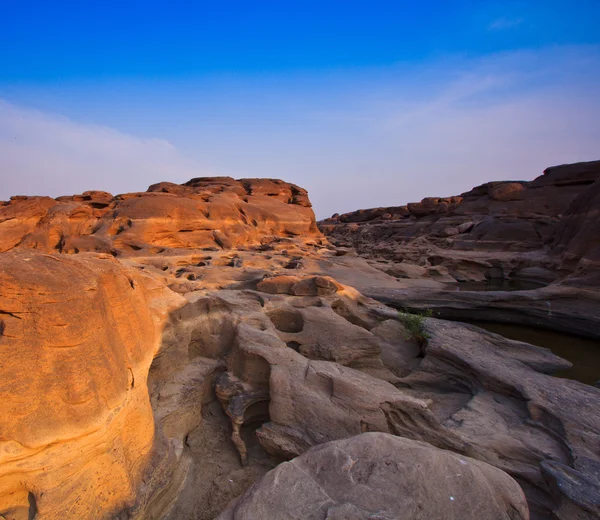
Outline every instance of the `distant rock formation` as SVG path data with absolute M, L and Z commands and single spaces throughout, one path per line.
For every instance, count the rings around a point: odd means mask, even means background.
M 182 185 L 164 182 L 150 186 L 147 192 L 113 196 L 107 192 L 91 191 L 82 194 L 57 198 L 17 196 L 0 206 L 0 252 L 17 248 L 34 248 L 48 253 L 61 252 L 69 254 L 84 252 L 102 252 L 117 255 L 148 254 L 172 248 L 229 248 L 260 244 L 271 237 L 320 236 L 306 190 L 295 185 L 272 179 L 243 179 L 238 181 L 228 177 L 195 178 Z
M 423 279 L 448 283 L 496 280 L 548 285 L 547 289 L 523 299 L 520 295 L 450 293 L 447 286 L 399 296 L 379 293 L 380 298 L 390 302 L 396 297 L 408 307 L 430 307 L 449 317 L 465 317 L 472 311 L 481 319 L 499 319 L 498 306 L 506 311 L 504 319 L 513 322 L 538 325 L 600 338 L 600 241 L 600 160 L 546 168 L 543 175 L 530 182 L 512 181 L 486 183 L 456 197 L 430 198 L 407 206 L 361 210 L 333 217 L 319 223 L 320 229 L 339 246 L 352 246 L 363 256 L 374 261 L 373 265 L 398 278 Z M 377 297 L 376 292 L 366 292 Z
M 404 246 L 419 237 L 424 237 L 438 247 L 451 250 L 484 251 L 532 251 L 551 244 L 565 212 L 577 212 L 582 203 L 575 200 L 600 179 L 600 161 L 547 168 L 543 175 L 531 182 L 519 181 L 489 182 L 459 196 L 444 198 L 429 197 L 406 206 L 360 210 L 321 221 L 320 226 L 329 236 L 350 242 L 361 251 L 372 250 L 386 252 L 396 244 Z M 575 209 L 569 206 L 575 201 Z
M 552 252 L 561 256 L 561 268 L 573 273 L 569 278 L 569 284 L 591 284 L 600 286 L 600 180 L 584 191 L 573 200 L 565 212 L 556 231 L 552 245 Z

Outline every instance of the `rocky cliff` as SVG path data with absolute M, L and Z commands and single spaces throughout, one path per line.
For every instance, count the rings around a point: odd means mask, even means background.
M 319 233 L 305 190 L 281 181 L 203 178 L 180 185 L 162 183 L 143 193 L 115 196 L 95 191 L 65 198 L 15 197 L 1 207 L 0 254 L 0 519 L 137 519 L 290 518 L 429 518 L 553 520 L 592 519 L 600 514 L 599 479 L 600 425 L 598 388 L 550 375 L 571 365 L 546 349 L 507 339 L 470 325 L 401 314 L 358 291 L 398 295 L 406 292 L 406 280 L 388 274 L 346 248 L 333 246 Z M 570 229 L 585 230 L 597 206 L 596 194 L 585 195 L 582 184 L 566 184 L 573 194 L 547 243 L 570 276 L 591 274 L 596 257 Z M 430 226 L 442 218 L 436 213 L 408 219 L 414 227 L 422 218 Z M 468 197 L 447 203 L 460 207 Z M 558 190 L 557 181 L 541 190 Z

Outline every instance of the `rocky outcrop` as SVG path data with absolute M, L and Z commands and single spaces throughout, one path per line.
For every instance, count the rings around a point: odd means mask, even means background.
M 569 278 L 568 283 L 572 285 L 600 285 L 600 182 L 599 180 L 577 197 L 570 205 L 561 221 L 553 242 L 553 252 L 561 257 L 561 267 L 573 273 Z
M 161 338 L 161 324 L 170 308 L 180 304 L 179 297 L 136 270 L 125 267 L 111 256 L 81 254 L 77 257 L 39 254 L 33 250 L 0 254 L 0 514 L 8 519 L 47 518 L 101 518 L 135 504 L 139 485 L 150 460 L 154 441 L 154 421 L 146 384 L 148 372 Z
M 227 177 L 193 179 L 182 185 L 162 183 L 151 186 L 146 193 L 132 193 L 114 196 L 105 192 L 91 191 L 79 195 L 59 197 L 55 200 L 48 197 L 15 197 L 0 206 L 0 252 L 16 248 L 33 248 L 49 253 L 105 252 L 117 256 L 154 253 L 175 248 L 224 248 L 261 245 L 276 237 L 320 237 L 306 191 L 299 187 L 279 180 L 261 179 L 243 179 L 238 181 Z
M 489 463 L 509 473 L 524 488 L 535 518 L 552 518 L 552 511 L 570 510 L 593 519 L 593 507 L 580 497 L 594 490 L 594 471 L 585 461 L 594 460 L 600 419 L 586 411 L 599 396 L 597 388 L 544 375 L 569 364 L 545 350 L 490 334 L 469 326 L 430 319 L 425 322 L 429 339 L 424 349 L 401 324 L 395 312 L 326 276 L 306 274 L 316 261 L 316 270 L 344 272 L 342 261 L 351 266 L 348 272 L 357 272 L 359 264 L 332 250 L 306 252 L 304 267 L 294 269 L 296 275 L 285 275 L 288 256 L 295 256 L 298 251 L 270 252 L 267 259 L 251 251 L 237 253 L 242 267 L 221 268 L 221 275 L 229 285 L 218 290 L 187 292 L 188 304 L 173 314 L 159 353 L 150 371 L 153 401 L 166 433 L 179 447 L 182 462 L 189 453 L 185 439 L 203 427 L 202 411 L 210 397 L 211 385 L 231 425 L 231 443 L 248 469 L 257 462 L 256 443 L 277 460 L 293 458 L 322 443 L 375 430 L 417 440 Z M 576 491 L 560 491 L 545 468 L 549 466 L 565 477 L 573 471 L 579 483 Z M 184 514 L 192 507 L 185 495 L 173 495 L 172 510 Z M 218 271 L 208 265 L 194 268 L 198 286 L 208 282 L 201 274 Z M 142 262 L 148 271 L 164 272 L 150 256 Z M 313 288 L 307 295 L 294 289 L 299 285 Z M 237 272 L 245 279 L 228 280 L 229 272 Z M 211 263 L 218 264 L 222 253 L 212 253 Z M 181 393 L 175 388 L 197 388 L 196 392 Z M 188 476 L 202 471 L 191 465 Z
M 504 473 L 485 463 L 434 448 L 430 445 L 380 433 L 365 433 L 346 440 L 333 441 L 311 449 L 303 455 L 274 469 L 224 512 L 217 520 L 249 520 L 259 518 L 323 518 L 343 520 L 376 518 L 390 520 L 400 518 L 411 520 L 423 519 L 526 520 L 530 516 L 520 487 Z
M 561 217 L 569 208 L 570 204 L 600 178 L 600 161 L 548 168 L 543 175 L 531 182 L 519 181 L 492 182 L 481 185 L 459 196 L 444 198 L 429 197 L 418 203 L 407 204 L 405 212 L 395 208 L 363 210 L 338 216 L 321 222 L 321 228 L 330 236 L 350 243 L 363 253 L 374 247 L 388 253 L 396 244 L 405 246 L 418 237 L 425 237 L 433 245 L 442 249 L 478 251 L 527 251 L 536 250 L 551 243 L 558 228 Z M 398 257 L 403 252 L 398 250 Z
M 594 469 L 586 463 L 600 446 L 599 416 L 588 411 L 589 405 L 600 397 L 599 390 L 579 383 L 543 375 L 569 365 L 548 351 L 483 332 L 478 328 L 429 319 L 426 324 L 429 341 L 423 352 L 407 333 L 393 312 L 347 288 L 332 295 L 310 299 L 289 293 L 279 294 L 226 291 L 218 294 L 219 300 L 227 299 L 231 318 L 238 326 L 229 348 L 221 353 L 225 371 L 217 383 L 217 394 L 233 424 L 233 440 L 245 462 L 248 455 L 240 434 L 246 421 L 263 423 L 255 434 L 266 451 L 283 459 L 295 457 L 316 445 L 374 430 L 420 441 L 484 461 L 509 473 L 520 483 L 537 518 L 548 518 L 552 511 L 577 509 L 582 518 L 593 518 L 594 507 L 588 507 L 580 497 L 593 491 L 595 483 Z M 556 490 L 544 468 L 548 464 L 564 473 L 575 472 L 580 486 L 576 492 Z
M 424 199 L 421 203 L 409 204 L 406 212 L 395 211 L 384 214 L 377 210 L 362 210 L 322 221 L 319 226 L 336 245 L 354 247 L 360 255 L 373 261 L 373 265 L 397 278 L 424 279 L 450 284 L 466 282 L 507 281 L 526 290 L 550 284 L 549 291 L 530 292 L 526 295 L 476 294 L 465 291 L 460 294 L 447 294 L 452 285 L 428 286 L 425 291 L 407 286 L 400 297 L 393 301 L 389 291 L 382 287 L 366 290 L 373 297 L 386 292 L 386 301 L 410 308 L 431 307 L 443 316 L 455 318 L 477 317 L 499 321 L 512 321 L 519 315 L 519 322 L 600 338 L 600 307 L 598 295 L 600 288 L 598 244 L 600 240 L 598 221 L 600 184 L 600 161 L 547 168 L 543 175 L 530 182 L 520 181 L 492 182 L 477 187 L 457 197 Z M 497 307 L 504 310 L 496 313 L 486 311 Z M 522 304 L 533 301 L 533 309 Z M 432 267 L 443 272 L 431 273 Z
M 460 518 L 527 518 L 527 507 L 535 520 L 589 519 L 598 517 L 599 389 L 549 375 L 570 365 L 547 350 L 498 336 L 472 326 L 430 318 L 409 320 L 367 294 L 409 302 L 408 289 L 438 291 L 457 271 L 440 263 L 408 267 L 364 260 L 351 249 L 333 247 L 317 231 L 305 191 L 279 181 L 204 179 L 180 185 L 161 183 L 146 193 L 114 197 L 101 191 L 60 198 L 16 198 L 3 206 L 2 237 L 7 249 L 0 256 L 0 514 L 7 519 L 129 518 L 139 520 L 215 519 L 232 499 L 242 496 L 223 517 L 275 517 L 281 509 L 266 511 L 260 497 L 277 493 L 274 509 L 294 505 L 335 518 L 367 518 L 377 503 L 393 518 L 399 508 L 415 507 L 415 518 L 431 518 L 453 506 Z M 560 255 L 575 248 L 565 233 L 551 243 Z M 488 258 L 470 258 L 472 271 L 499 267 Z M 522 189 L 511 186 L 493 192 L 503 204 Z M 426 206 L 440 212 L 444 204 L 463 206 L 464 199 L 428 201 Z M 454 222 L 459 235 L 477 227 L 474 220 Z M 544 306 L 530 294 L 526 305 L 542 315 Z M 349 473 L 355 480 L 342 490 L 334 480 Z M 552 310 L 566 324 L 569 310 L 553 304 Z M 578 267 L 590 265 L 587 254 L 574 253 Z M 594 214 L 595 197 L 587 200 L 584 215 Z M 548 276 L 532 263 L 529 274 Z M 580 307 L 583 322 L 593 309 Z M 567 218 L 578 219 L 582 214 L 565 210 Z M 285 486 L 310 490 L 296 495 Z M 314 499 L 326 491 L 331 502 Z M 436 213 L 424 217 L 429 223 L 439 220 Z M 559 283 L 543 289 L 559 291 Z M 251 486 L 275 467 L 261 483 Z

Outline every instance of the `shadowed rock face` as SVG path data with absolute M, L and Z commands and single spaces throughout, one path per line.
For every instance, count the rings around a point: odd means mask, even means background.
M 568 282 L 574 285 L 586 284 L 600 285 L 600 182 L 596 182 L 577 197 L 573 201 L 567 209 L 554 237 L 553 246 L 553 253 L 560 254 L 564 268 L 574 271 Z
M 110 519 L 162 520 L 232 518 L 277 518 L 278 511 L 292 503 L 318 518 L 369 518 L 380 501 L 390 519 L 411 506 L 415 518 L 435 518 L 451 501 L 462 518 L 527 518 L 527 506 L 535 520 L 593 519 L 600 513 L 598 458 L 600 451 L 599 389 L 547 375 L 570 365 L 545 349 L 510 340 L 468 325 L 427 318 L 421 323 L 420 340 L 406 328 L 395 311 L 362 294 L 384 292 L 407 299 L 405 280 L 387 274 L 348 249 L 332 247 L 317 231 L 305 191 L 280 181 L 202 178 L 180 185 L 161 183 L 147 193 L 119 196 L 96 192 L 65 198 L 17 198 L 5 206 L 1 240 L 14 244 L 0 256 L 0 513 L 9 520 Z M 439 264 L 395 271 L 419 277 L 420 289 L 435 289 L 452 275 Z M 109 241 L 112 254 L 82 251 L 97 240 Z M 469 502 L 469 510 L 445 497 L 450 487 Z M 224 513 L 227 505 L 266 473 L 265 479 Z M 520 187 L 495 190 L 495 197 L 511 199 Z M 261 497 L 276 493 L 291 500 L 263 503 Z M 469 465 L 461 480 L 452 480 L 462 460 Z M 210 239 L 201 238 L 199 226 L 212 225 Z M 350 474 L 354 480 L 344 490 L 336 482 Z M 576 247 L 569 240 L 557 239 L 554 248 Z M 464 204 L 464 200 L 436 201 L 427 205 Z M 589 199 L 586 214 L 595 211 L 594 197 Z M 331 502 L 315 499 L 326 492 Z M 295 495 L 286 489 L 307 489 Z M 49 247 L 57 239 L 64 247 Z M 575 220 L 580 213 L 564 213 Z
M 247 449 L 239 434 L 245 422 L 258 420 L 257 439 L 268 453 L 284 459 L 296 458 L 311 447 L 371 431 L 382 432 L 420 441 L 492 464 L 515 478 L 525 491 L 535 518 L 553 518 L 551 511 L 578 511 L 582 518 L 593 518 L 597 507 L 580 497 L 592 496 L 598 483 L 593 468 L 586 461 L 595 460 L 600 444 L 600 416 L 589 408 L 600 398 L 600 390 L 579 383 L 543 375 L 569 365 L 544 349 L 506 339 L 471 326 L 429 319 L 425 325 L 429 340 L 423 352 L 409 337 L 393 311 L 379 305 L 346 286 L 334 294 L 308 300 L 289 291 L 274 294 L 229 290 L 212 296 L 229 307 L 228 317 L 237 324 L 235 336 L 220 355 L 223 372 L 217 379 L 217 395 L 233 424 L 232 441 L 240 452 L 241 461 L 248 462 Z M 577 476 L 577 492 L 552 482 L 568 481 L 570 472 Z M 262 510 L 242 506 L 240 519 Z M 555 478 L 545 467 L 560 468 Z M 294 327 L 281 327 L 282 316 Z M 302 507 L 314 507 L 309 496 Z M 346 308 L 341 317 L 335 309 Z
M 550 167 L 532 182 L 519 181 L 491 182 L 474 188 L 458 197 L 426 199 L 406 207 L 363 210 L 326 219 L 320 223 L 321 230 L 338 245 L 355 247 L 360 255 L 373 261 L 374 266 L 397 278 L 449 283 L 495 280 L 510 280 L 516 283 L 533 282 L 550 286 L 548 291 L 529 291 L 527 296 L 471 293 L 447 294 L 451 286 L 441 285 L 394 293 L 383 287 L 366 289 L 368 295 L 411 308 L 433 308 L 444 317 L 517 322 L 600 338 L 600 228 L 598 221 L 600 206 L 600 161 Z
M 15 197 L 0 207 L 0 251 L 6 251 L 16 247 L 37 249 L 49 253 L 60 252 L 69 254 L 92 251 L 121 255 L 152 253 L 172 248 L 229 248 L 266 243 L 272 237 L 320 237 L 306 190 L 279 180 L 263 179 L 243 179 L 238 181 L 227 177 L 193 179 L 182 185 L 162 183 L 151 186 L 146 193 L 132 193 L 114 196 L 104 192 L 92 191 L 79 195 L 59 197 L 55 200 L 48 197 Z
M 600 161 L 547 168 L 543 175 L 531 182 L 521 181 L 489 182 L 459 196 L 446 198 L 429 197 L 418 203 L 411 203 L 405 207 L 377 208 L 353 212 L 326 219 L 320 225 L 329 236 L 350 242 L 362 252 L 374 247 L 386 254 L 385 242 L 391 251 L 395 244 L 406 245 L 418 237 L 425 237 L 432 245 L 444 249 L 466 251 L 533 251 L 551 243 L 564 213 L 576 213 L 583 202 L 576 203 L 574 208 L 569 206 L 600 178 Z M 397 256 L 401 257 L 403 250 L 398 250 Z

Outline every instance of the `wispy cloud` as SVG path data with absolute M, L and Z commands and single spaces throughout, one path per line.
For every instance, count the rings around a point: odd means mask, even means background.
M 365 70 L 338 71 L 330 74 L 283 75 L 269 78 L 231 77 L 209 88 L 201 82 L 115 89 L 120 93 L 130 90 L 130 98 L 111 96 L 101 104 L 101 92 L 79 92 L 97 112 L 116 114 L 130 133 L 90 125 L 0 102 L 0 200 L 19 192 L 58 195 L 100 188 L 114 193 L 143 190 L 151 183 L 164 180 L 180 182 L 201 174 L 280 178 L 307 187 L 318 218 L 359 208 L 402 204 L 429 196 L 453 196 L 489 180 L 532 179 L 552 164 L 600 159 L 600 104 L 596 93 L 600 75 L 600 49 L 593 45 L 520 51 L 469 59 L 454 57 L 435 60 L 416 67 L 400 66 Z M 167 139 L 141 139 L 133 134 L 144 132 Z M 125 125 L 135 121 L 138 129 Z M 198 166 L 210 165 L 210 172 Z M 142 99 L 135 110 L 131 106 Z
M 143 139 L 107 127 L 79 123 L 58 115 L 50 114 L 15 105 L 0 98 L 0 201 L 16 194 L 57 196 L 96 189 L 114 192 L 142 191 L 151 183 L 167 179 L 185 180 L 202 172 L 192 167 L 172 144 L 162 139 Z
M 519 26 L 524 22 L 524 18 L 513 18 L 501 17 L 491 22 L 488 26 L 488 30 L 493 31 L 499 31 L 503 30 L 512 29 Z

